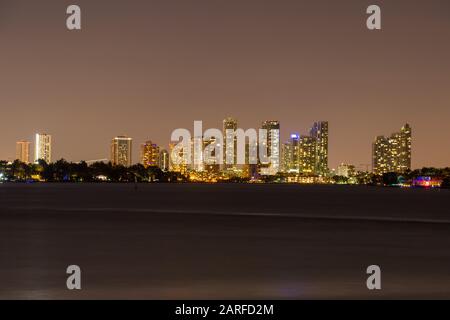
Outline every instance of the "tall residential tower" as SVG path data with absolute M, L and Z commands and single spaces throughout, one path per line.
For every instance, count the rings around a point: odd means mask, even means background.
M 310 131 L 310 137 L 314 139 L 315 143 L 315 151 L 314 149 L 315 154 L 314 159 L 315 157 L 315 162 L 313 171 L 318 175 L 324 176 L 328 173 L 328 121 L 320 121 L 314 123 L 312 128 Z
M 223 120 L 223 139 L 224 137 L 223 146 L 223 154 L 224 158 L 223 162 L 223 166 L 225 170 L 231 170 L 236 169 L 237 165 L 237 139 L 236 135 L 237 125 L 237 120 L 233 118 L 229 117 Z
M 132 138 L 124 136 L 118 136 L 113 139 L 111 143 L 111 161 L 112 165 L 120 165 L 128 167 L 132 165 Z
M 52 157 L 52 139 L 51 135 L 39 133 L 38 132 L 35 136 L 35 163 L 39 160 L 43 160 L 47 163 L 51 163 Z
M 270 165 L 261 165 L 261 169 L 260 171 L 262 175 L 272 175 L 277 174 L 280 170 L 280 122 L 276 120 L 267 120 L 262 123 L 262 129 L 265 129 L 267 133 L 267 140 L 259 142 L 259 148 L 266 148 L 267 152 L 267 156 L 270 160 Z
M 390 137 L 380 136 L 376 137 L 372 147 L 372 162 L 373 172 L 380 175 L 387 172 L 403 173 L 411 169 L 411 127 L 406 123 L 399 132 L 393 133 Z
M 159 166 L 160 149 L 158 145 L 154 144 L 151 140 L 141 144 L 141 164 L 145 167 L 155 166 Z
M 26 141 L 18 141 L 16 144 L 16 159 L 20 161 L 20 162 L 27 163 L 27 165 L 30 161 L 30 142 Z

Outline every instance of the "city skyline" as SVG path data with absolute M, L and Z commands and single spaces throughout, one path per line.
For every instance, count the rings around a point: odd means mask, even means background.
M 411 164 L 412 137 L 411 127 L 407 122 L 398 132 L 394 132 L 389 136 L 379 135 L 372 142 L 372 164 L 358 164 L 342 161 L 335 167 L 330 167 L 328 160 L 329 138 L 328 121 L 315 121 L 309 129 L 309 135 L 298 134 L 298 131 L 289 133 L 290 138 L 284 142 L 280 139 L 281 125 L 278 120 L 266 120 L 262 122 L 261 129 L 267 130 L 267 140 L 255 141 L 256 145 L 255 157 L 258 152 L 258 146 L 264 146 L 267 151 L 267 156 L 272 159 L 270 165 L 261 165 L 260 170 L 263 174 L 281 172 L 295 174 L 312 174 L 320 176 L 328 175 L 331 170 L 339 171 L 339 167 L 343 165 L 349 165 L 361 171 L 371 171 L 377 174 L 382 174 L 388 172 L 404 172 L 412 169 Z M 166 148 L 155 143 L 150 140 L 140 143 L 138 160 L 133 161 L 133 137 L 120 135 L 113 138 L 110 143 L 110 154 L 108 158 L 93 160 L 82 159 L 81 161 L 92 163 L 96 161 L 108 161 L 115 165 L 122 165 L 128 167 L 134 164 L 141 164 L 145 167 L 156 166 L 168 169 L 172 150 L 177 142 L 169 141 Z M 240 168 L 237 158 L 238 140 L 235 134 L 238 129 L 247 130 L 238 126 L 238 120 L 232 117 L 227 117 L 222 121 L 223 157 L 223 164 L 221 170 L 233 172 Z M 190 170 L 201 171 L 205 169 L 204 149 L 209 145 L 213 145 L 217 143 L 215 138 L 210 139 L 203 136 L 191 137 L 191 153 L 194 165 L 187 165 Z M 45 133 L 35 133 L 34 162 L 41 159 L 48 163 L 52 162 L 52 136 Z M 29 163 L 32 142 L 21 140 L 16 142 L 16 160 Z M 247 140 L 246 147 L 245 163 L 249 165 L 250 155 L 249 143 Z M 196 151 L 194 142 L 196 138 L 201 140 L 197 146 L 201 148 Z M 272 129 L 276 130 L 276 136 L 271 139 Z M 271 158 L 271 153 L 275 153 L 275 158 Z M 227 158 L 231 159 L 231 164 L 227 162 Z M 180 171 L 178 163 L 176 171 Z M 71 160 L 63 157 L 60 159 Z M 366 166 L 366 170 L 360 169 Z
M 79 0 L 86 23 L 80 32 L 68 32 L 64 23 L 66 4 L 55 1 L 30 2 L 19 0 L 2 2 L 3 19 L 0 24 L 0 34 L 3 42 L 0 85 L 3 89 L 0 99 L 4 119 L 20 119 L 20 122 L 3 121 L 0 142 L 0 159 L 14 159 L 14 143 L 23 139 L 33 141 L 34 132 L 50 132 L 55 138 L 53 157 L 75 161 L 106 158 L 108 154 L 107 140 L 124 133 L 141 143 L 149 139 L 160 145 L 165 145 L 172 128 L 187 127 L 196 119 L 202 119 L 208 127 L 220 127 L 219 120 L 231 115 L 240 120 L 240 127 L 257 127 L 256 119 L 277 119 L 283 126 L 281 141 L 287 141 L 289 133 L 308 126 L 319 118 L 331 122 L 329 159 L 330 167 L 337 167 L 338 163 L 371 164 L 371 140 L 408 121 L 414 128 L 413 169 L 426 166 L 445 167 L 450 163 L 450 148 L 443 148 L 450 139 L 450 132 L 446 127 L 450 114 L 449 102 L 450 70 L 450 23 L 447 14 L 450 3 L 437 0 L 424 2 L 403 0 L 383 3 L 383 30 L 374 32 L 367 31 L 365 10 L 370 1 L 347 0 L 340 2 L 267 1 L 217 2 L 195 1 L 189 4 L 176 0 L 172 3 L 148 1 L 129 6 L 124 3 Z M 133 145 L 133 154 L 138 155 L 139 143 Z

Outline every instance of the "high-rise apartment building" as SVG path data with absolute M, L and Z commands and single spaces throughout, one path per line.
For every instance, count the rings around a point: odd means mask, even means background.
M 233 118 L 229 117 L 223 120 L 223 136 L 224 140 L 223 142 L 224 146 L 223 155 L 224 156 L 223 165 L 224 169 L 227 170 L 235 169 L 237 166 L 237 139 L 236 135 L 237 125 L 237 121 Z
M 258 145 L 257 140 L 255 144 L 255 142 L 249 140 L 245 142 L 245 165 L 241 165 L 242 173 L 242 177 L 253 179 L 256 179 L 258 175 Z
M 282 160 L 281 161 L 282 171 L 286 173 L 299 173 L 299 148 L 300 136 L 296 133 L 292 133 L 288 142 L 287 142 L 282 145 L 282 149 L 281 156 Z
M 279 121 L 275 120 L 267 120 L 262 123 L 262 129 L 265 129 L 267 132 L 267 141 L 260 141 L 259 146 L 261 148 L 266 148 L 267 152 L 267 156 L 270 160 L 270 165 L 261 165 L 261 174 L 266 175 L 264 174 L 272 175 L 278 173 L 280 170 L 280 125 Z
M 328 121 L 320 121 L 314 123 L 310 131 L 310 135 L 315 141 L 315 158 L 314 171 L 316 175 L 324 176 L 328 173 Z
M 411 128 L 408 123 L 404 125 L 399 132 L 393 133 L 390 137 L 380 136 L 376 137 L 372 147 L 372 166 L 374 174 L 382 174 L 388 172 L 393 172 L 402 173 L 411 169 Z
M 52 139 L 51 135 L 47 134 L 37 133 L 35 136 L 35 159 L 36 163 L 39 160 L 43 160 L 47 163 L 51 163 L 52 157 Z
M 132 138 L 124 136 L 117 136 L 112 140 L 111 145 L 111 161 L 112 165 L 120 165 L 128 167 L 132 165 Z
M 203 140 L 203 147 L 204 169 L 207 173 L 214 174 L 218 174 L 220 171 L 219 157 L 218 153 L 220 153 L 220 149 L 223 148 L 215 137 L 211 137 Z
M 318 174 L 316 168 L 318 167 L 317 162 L 317 154 L 316 150 L 317 146 L 317 142 L 316 138 L 309 136 L 301 136 L 299 144 L 299 172 L 303 174 Z
M 199 137 L 192 137 L 191 140 L 191 156 L 192 160 L 191 164 L 189 168 L 194 171 L 201 172 L 204 170 L 204 161 L 203 157 L 204 143 L 203 139 L 200 135 Z
M 147 141 L 147 142 L 141 144 L 141 163 L 144 167 L 159 166 L 159 162 L 160 152 L 159 146 L 151 141 Z
M 280 168 L 281 172 L 288 173 L 290 169 L 292 161 L 292 154 L 291 145 L 289 141 L 281 144 L 281 155 Z
M 411 128 L 409 124 L 405 124 L 401 129 L 399 133 L 398 140 L 398 147 L 397 152 L 398 160 L 396 163 L 396 168 L 398 172 L 404 172 L 411 169 L 411 149 L 412 135 Z
M 328 174 L 328 121 L 320 121 L 314 123 L 308 135 L 300 135 L 296 133 L 291 134 L 289 141 L 283 145 L 282 162 L 283 160 L 283 171 L 292 174 L 296 174 L 320 176 L 324 176 Z
M 391 163 L 390 144 L 389 139 L 383 136 L 377 136 L 373 144 L 372 149 L 372 162 L 373 172 L 376 174 L 382 174 L 391 171 L 392 167 L 391 168 Z
M 187 152 L 184 147 L 179 147 L 178 143 L 171 142 L 173 143 L 169 143 L 169 165 L 170 171 L 174 172 L 178 172 L 183 174 L 187 173 L 188 166 L 187 164 L 188 160 L 188 156 Z
M 28 141 L 18 141 L 16 144 L 16 159 L 24 163 L 30 163 L 30 142 Z

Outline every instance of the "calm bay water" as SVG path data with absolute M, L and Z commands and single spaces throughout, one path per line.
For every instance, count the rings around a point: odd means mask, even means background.
M 450 190 L 395 189 L 374 187 L 224 184 L 211 185 L 181 184 L 135 185 L 131 184 L 0 184 L 0 298 L 45 299 L 98 298 L 178 299 L 217 298 L 254 299 L 263 298 L 450 298 Z M 378 264 L 382 270 L 382 290 L 375 292 L 366 289 L 366 266 Z M 82 291 L 66 290 L 66 266 L 77 264 L 82 268 Z

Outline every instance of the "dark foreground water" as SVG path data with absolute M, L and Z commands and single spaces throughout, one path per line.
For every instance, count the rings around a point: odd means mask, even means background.
M 159 184 L 150 185 L 64 184 L 0 184 L 0 299 L 104 298 L 172 299 L 253 298 L 450 298 L 450 190 L 388 189 L 364 187 L 277 185 L 227 185 Z M 82 268 L 82 291 L 66 290 L 66 267 L 74 263 Z M 382 270 L 382 290 L 374 292 L 366 289 L 366 266 L 378 264 Z

